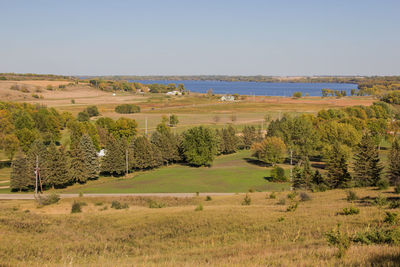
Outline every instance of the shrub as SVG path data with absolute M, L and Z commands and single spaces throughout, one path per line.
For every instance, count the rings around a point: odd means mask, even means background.
M 387 198 L 385 197 L 381 194 L 379 194 L 371 203 L 371 204 L 382 207 L 383 205 L 384 207 L 387 203 Z
M 75 102 L 76 104 L 75 99 L 71 99 L 71 104 L 75 104 Z
M 389 183 L 388 179 L 384 178 L 382 178 L 377 182 L 377 186 L 379 190 L 384 190 L 388 189 L 389 185 Z
M 247 191 L 250 193 L 253 193 L 254 191 L 255 190 L 251 188 Z
M 73 205 L 72 203 L 71 213 L 80 213 L 82 211 L 81 208 L 81 204 L 80 202 L 76 202 L 74 201 Z
M 28 88 L 26 86 L 22 86 L 20 90 L 21 92 L 25 93 L 29 93 L 30 92 Z
M 394 200 L 392 201 L 391 201 L 389 205 L 389 209 L 393 209 L 400 208 L 400 200 Z
M 200 204 L 195 208 L 195 211 L 202 211 L 203 210 L 203 206 L 204 205 Z
M 372 244 L 400 244 L 400 227 L 394 227 L 396 228 L 390 227 L 391 228 L 383 227 L 375 227 L 364 232 L 360 232 L 356 233 L 352 239 L 353 242 L 358 243 L 369 245 Z
M 51 85 L 47 85 L 46 88 L 46 90 L 52 91 L 53 90 L 53 86 Z
M 206 196 L 205 202 L 206 201 L 211 201 L 212 200 L 211 196 Z
M 346 191 L 347 196 L 346 198 L 348 202 L 351 202 L 359 199 L 359 198 L 355 192 L 351 190 L 347 190 L 349 191 Z
M 148 202 L 149 206 L 149 208 L 162 208 L 166 207 L 166 204 L 165 203 L 157 202 L 153 200 L 150 199 Z
M 328 190 L 330 188 L 327 185 L 322 183 L 323 184 L 312 184 L 311 187 L 311 191 L 314 192 L 324 192 Z
M 300 195 L 300 200 L 303 201 L 310 201 L 311 199 L 310 195 L 305 192 L 301 192 Z
M 98 110 L 97 106 L 93 105 L 94 106 L 90 106 L 85 109 L 85 111 L 89 116 L 90 117 L 94 117 L 99 115 L 100 114 Z
M 278 220 L 278 222 L 280 222 L 284 221 L 284 217 L 279 217 Z
M 337 230 L 333 229 L 329 232 L 325 234 L 327 241 L 330 245 L 338 248 L 338 252 L 336 256 L 339 258 L 342 258 L 350 247 L 351 245 L 351 240 L 348 234 L 344 234 L 340 229 L 340 225 L 338 225 Z
M 246 195 L 242 202 L 242 205 L 250 205 L 251 203 L 251 199 L 247 193 Z
M 350 207 L 348 208 L 343 208 L 342 212 L 341 212 L 337 214 L 346 215 L 350 215 L 359 214 L 360 212 L 359 208 L 355 207 Z
M 293 203 L 287 207 L 286 211 L 289 212 L 294 212 L 298 207 L 298 202 L 294 202 L 296 203 Z
M 103 204 L 103 202 L 97 202 L 96 201 L 95 206 L 102 206 Z
M 288 199 L 293 200 L 296 198 L 297 194 L 298 193 L 294 191 L 290 193 L 287 195 L 287 197 Z
M 86 112 L 79 112 L 77 118 L 78 121 L 83 122 L 89 121 L 90 117 L 88 113 Z
M 384 220 L 385 223 L 392 224 L 396 224 L 399 218 L 398 217 L 398 213 L 392 212 L 386 212 L 386 216 Z
M 32 94 L 32 97 L 38 99 L 39 97 L 40 96 L 36 94 Z
M 396 194 L 400 194 L 400 183 L 398 184 L 394 187 L 394 191 Z
M 50 195 L 44 196 L 39 196 L 38 201 L 40 205 L 49 205 L 54 204 L 59 202 L 60 198 L 60 196 L 58 194 L 52 193 Z
M 278 166 L 276 166 L 271 172 L 271 177 L 272 177 L 271 181 L 276 182 L 285 182 L 287 181 L 287 177 L 285 177 L 285 173 L 283 168 Z
M 285 205 L 286 203 L 286 199 L 285 198 L 281 198 L 278 202 L 277 204 L 280 205 Z
M 301 98 L 302 96 L 302 92 L 294 92 L 293 95 L 294 98 Z
M 272 192 L 269 196 L 270 199 L 276 199 L 276 193 L 274 192 Z
M 79 197 L 83 197 L 83 192 L 79 192 Z
M 125 209 L 129 208 L 128 204 L 126 203 L 122 204 L 118 201 L 114 200 L 116 201 L 112 201 L 112 203 L 111 208 L 118 209 Z
M 139 113 L 140 111 L 140 107 L 132 104 L 123 104 L 115 107 L 115 112 L 117 113 L 124 114 Z

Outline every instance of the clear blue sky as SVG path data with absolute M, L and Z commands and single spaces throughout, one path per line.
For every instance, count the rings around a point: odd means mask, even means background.
M 0 0 L 0 72 L 24 72 L 80 75 L 131 74 L 135 75 L 212 74 L 245 75 L 400 75 L 400 0 L 389 0 L 319 0 L 233 1 L 203 0 L 189 1 L 118 1 L 60 0 L 44 1 Z

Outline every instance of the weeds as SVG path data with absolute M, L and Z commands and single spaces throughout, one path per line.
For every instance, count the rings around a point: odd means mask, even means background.
M 296 196 L 297 196 L 297 192 L 294 191 L 290 193 L 287 195 L 287 198 L 291 200 L 295 200 Z
M 387 198 L 385 197 L 381 194 L 380 194 L 370 203 L 373 205 L 381 207 L 385 206 L 387 203 Z
M 338 224 L 337 229 L 333 229 L 329 232 L 325 234 L 329 245 L 333 246 L 337 248 L 338 248 L 338 253 L 335 255 L 339 258 L 342 258 L 346 253 L 350 247 L 351 245 L 351 240 L 347 233 L 343 233 L 340 229 L 340 224 Z
M 242 205 L 247 205 L 247 206 L 251 205 L 251 199 L 248 195 L 247 193 L 246 195 L 242 202 Z
M 118 209 L 128 209 L 129 207 L 130 206 L 126 203 L 122 204 L 118 201 L 114 200 L 113 202 L 112 200 L 111 208 Z
M 195 208 L 195 211 L 202 211 L 203 210 L 203 206 L 204 205 L 200 204 Z
M 286 203 L 286 199 L 285 198 L 281 198 L 278 202 L 277 205 L 285 205 Z
M 272 192 L 269 196 L 270 199 L 276 199 L 276 193 L 274 192 Z
M 360 209 L 356 207 L 350 207 L 348 208 L 343 208 L 342 212 L 338 212 L 338 214 L 343 215 L 353 215 L 358 214 L 360 213 Z
M 391 201 L 389 205 L 389 209 L 393 209 L 400 208 L 400 200 L 394 200 L 392 201 Z
M 161 202 L 159 202 L 155 201 L 151 199 L 149 200 L 148 201 L 149 208 L 162 208 L 166 207 L 166 204 Z
M 289 212 L 293 212 L 297 210 L 298 206 L 298 202 L 294 202 L 296 203 L 293 203 L 287 207 L 286 211 Z
M 399 221 L 398 214 L 399 213 L 391 212 L 386 212 L 386 216 L 384 220 L 384 222 L 392 225 L 397 223 Z
M 348 202 L 352 202 L 359 199 L 359 198 L 355 192 L 351 190 L 350 190 L 346 191 L 347 198 L 346 196 L 346 198 Z

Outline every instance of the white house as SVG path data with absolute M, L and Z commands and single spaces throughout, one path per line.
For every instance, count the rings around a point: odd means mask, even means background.
M 234 101 L 235 100 L 234 96 L 230 95 L 225 95 L 221 97 L 220 100 L 223 101 Z
M 172 92 L 167 92 L 166 95 L 181 95 L 183 94 L 179 91 L 170 91 Z

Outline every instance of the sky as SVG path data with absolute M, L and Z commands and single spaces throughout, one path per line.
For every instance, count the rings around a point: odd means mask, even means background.
M 63 75 L 273 75 L 286 76 L 309 75 L 400 75 L 400 0 L 303 0 L 263 0 L 231 1 L 223 0 L 170 1 L 166 0 L 128 1 L 52 0 L 46 1 L 0 0 L 0 72 L 65 74 Z

